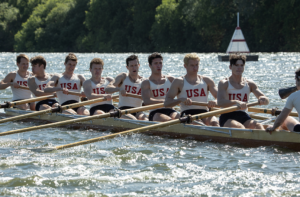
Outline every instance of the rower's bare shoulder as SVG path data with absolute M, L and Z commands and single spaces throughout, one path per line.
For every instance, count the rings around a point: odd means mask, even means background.
M 5 78 L 10 80 L 14 80 L 16 76 L 16 71 L 11 71 L 13 72 L 8 73 Z
M 106 79 L 110 82 L 111 82 L 115 79 L 111 77 L 110 77 L 106 77 Z
M 91 86 L 91 79 L 87 79 L 89 80 L 85 80 L 83 83 L 83 87 L 90 86 Z
M 144 79 L 146 80 L 142 81 L 141 86 L 142 89 L 149 89 L 150 88 L 150 84 L 149 79 Z
M 229 84 L 229 78 L 223 78 L 225 79 L 221 79 L 219 82 L 218 86 L 219 88 L 218 89 L 222 88 L 227 89 Z
M 80 74 L 78 74 L 78 78 L 82 81 L 85 81 L 86 80 L 84 76 Z
M 203 80 L 207 83 L 214 83 L 213 79 L 209 77 L 205 76 L 202 76 Z
M 55 74 L 52 74 L 51 79 L 51 81 L 55 81 L 62 77 L 62 75 L 57 73 L 53 73 Z
M 168 75 L 166 75 L 166 79 L 167 77 L 169 81 L 172 82 L 174 81 L 175 77 Z

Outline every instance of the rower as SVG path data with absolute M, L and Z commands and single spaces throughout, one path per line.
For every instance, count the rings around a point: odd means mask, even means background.
M 160 53 L 155 52 L 148 57 L 149 66 L 151 70 L 151 74 L 149 78 L 143 81 L 141 85 L 142 93 L 142 98 L 145 105 L 150 105 L 154 104 L 163 103 L 165 99 L 167 93 L 174 79 L 174 77 L 167 75 L 162 75 L 163 59 Z M 149 120 L 152 121 L 165 122 L 174 119 L 178 119 L 180 116 L 178 112 L 171 108 L 158 108 L 160 109 L 151 110 L 149 116 Z
M 217 102 L 220 107 L 240 106 L 240 110 L 224 114 L 221 115 L 219 121 L 221 127 L 247 128 L 254 129 L 264 129 L 263 125 L 257 122 L 250 117 L 246 111 L 247 107 L 246 104 L 249 100 L 249 96 L 251 92 L 255 95 L 261 105 L 268 105 L 269 99 L 261 92 L 256 84 L 251 80 L 242 77 L 245 68 L 246 56 L 233 54 L 229 56 L 230 63 L 229 68 L 232 72 L 231 76 L 220 81 L 218 87 L 218 91 Z
M 22 89 L 20 89 L 20 86 L 23 86 L 28 87 L 27 80 L 32 74 L 32 73 L 28 71 L 29 64 L 29 60 L 28 56 L 24 54 L 19 54 L 21 55 L 18 55 L 16 60 L 18 68 L 18 70 L 16 71 L 10 72 L 0 83 L 0 90 L 6 89 L 7 87 L 11 86 L 12 91 L 13 95 L 12 101 L 16 101 L 21 100 L 33 98 L 30 90 Z M 35 104 L 34 102 L 32 103 L 19 105 L 15 107 L 17 108 L 25 110 L 27 109 L 34 110 L 35 110 Z
M 113 93 L 119 91 L 119 103 L 118 107 L 121 111 L 122 110 L 139 107 L 143 106 L 142 105 L 142 99 L 129 97 L 125 95 L 128 93 L 139 95 L 141 95 L 141 84 L 144 78 L 138 75 L 140 65 L 139 61 L 138 56 L 134 55 L 130 55 L 126 60 L 126 67 L 128 71 L 128 74 L 124 72 L 120 74 L 109 84 L 105 90 L 108 93 Z M 138 113 L 129 114 L 121 116 L 121 118 L 137 120 L 148 120 L 147 116 L 142 112 L 136 112 Z
M 288 116 L 294 107 L 298 113 L 299 117 L 299 121 L 300 119 L 300 90 L 300 68 L 296 70 L 295 75 L 295 76 L 297 91 L 291 94 L 287 100 L 287 101 L 284 108 L 279 115 L 275 121 L 273 125 L 274 126 L 269 126 L 266 130 L 267 132 L 271 132 L 275 131 L 280 125 L 283 129 L 291 131 L 300 132 L 300 122 L 293 118 L 289 116 Z
M 50 80 L 47 84 L 44 90 L 45 93 L 52 93 L 56 92 L 58 99 L 59 103 L 63 106 L 63 105 L 67 105 L 75 103 L 79 103 L 79 96 L 71 95 L 68 94 L 69 90 L 71 91 L 80 93 L 81 87 L 83 83 L 85 80 L 84 76 L 79 74 L 75 74 L 74 71 L 77 64 L 77 58 L 75 54 L 71 53 L 70 53 L 66 56 L 64 64 L 65 65 L 65 69 L 64 73 L 60 74 L 55 74 Z M 84 106 L 76 108 L 71 109 L 67 109 L 65 112 L 73 114 L 84 115 L 89 115 L 89 112 Z M 85 93 L 81 92 L 81 97 L 85 97 Z
M 216 99 L 217 95 L 217 89 L 214 82 L 211 78 L 204 76 L 198 75 L 199 65 L 200 59 L 196 53 L 191 53 L 184 56 L 184 67 L 186 70 L 186 75 L 182 77 L 176 78 L 172 83 L 170 89 L 166 95 L 166 99 L 164 103 L 165 107 L 173 107 L 176 105 L 180 104 L 181 113 L 181 117 L 185 115 L 193 115 L 208 112 L 208 108 L 203 106 L 192 105 L 192 101 L 203 102 L 207 103 L 208 97 L 209 91 Z M 203 118 L 202 120 L 205 125 L 212 126 L 219 126 L 218 119 L 214 116 L 207 118 Z M 216 106 L 217 100 L 212 100 L 208 102 L 209 109 Z M 177 95 L 177 99 L 173 99 L 176 97 Z
M 51 93 L 45 93 L 44 90 L 46 85 L 50 80 L 52 76 L 52 75 L 49 74 L 45 72 L 46 66 L 46 61 L 44 57 L 42 56 L 36 56 L 32 58 L 31 57 L 30 62 L 32 67 L 32 71 L 35 76 L 31 76 L 28 80 L 28 85 L 31 92 L 37 97 L 43 96 L 52 95 Z M 38 111 L 48 109 L 52 107 L 56 107 L 58 106 L 58 102 L 54 99 L 48 99 L 37 102 L 36 105 L 35 110 Z
M 104 114 L 105 113 L 111 112 L 114 110 L 114 106 L 112 104 L 112 99 L 111 95 L 106 93 L 105 89 L 112 80 L 113 82 L 113 78 L 109 77 L 102 77 L 102 72 L 104 68 L 104 63 L 102 59 L 98 58 L 94 58 L 90 63 L 90 71 L 92 75 L 92 77 L 88 80 L 86 80 L 83 84 L 84 92 L 88 99 L 106 98 L 106 101 L 104 101 L 90 105 L 90 115 Z

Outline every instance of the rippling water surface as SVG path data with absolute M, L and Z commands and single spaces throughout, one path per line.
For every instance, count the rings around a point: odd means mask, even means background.
M 300 157 L 299 153 L 276 147 L 269 147 L 247 148 L 236 145 L 222 144 L 189 140 L 175 139 L 139 134 L 124 136 L 96 143 L 48 153 L 40 153 L 32 152 L 27 148 L 40 147 L 48 147 L 70 143 L 109 134 L 110 130 L 99 132 L 95 130 L 77 130 L 65 128 L 52 128 L 47 129 L 0 137 L 0 196 L 7 196 L 201 196 L 295 196 L 300 195 Z M 267 108 L 276 107 L 282 108 L 286 101 L 280 99 L 277 92 L 280 87 L 290 86 L 294 85 L 294 72 L 300 65 L 299 53 L 262 53 L 258 62 L 246 62 L 245 77 L 253 79 L 264 93 L 270 98 L 271 104 Z M 84 74 L 86 78 L 90 78 L 89 63 L 93 57 L 101 57 L 105 63 L 104 76 L 115 76 L 121 72 L 126 72 L 125 59 L 131 54 L 107 54 L 90 53 L 77 55 L 79 59 L 76 72 Z M 217 54 L 199 54 L 201 61 L 199 73 L 211 77 L 217 84 L 220 79 L 230 76 L 230 71 L 227 63 L 221 63 L 217 61 Z M 163 72 L 178 77 L 185 73 L 182 60 L 185 54 L 163 54 L 164 60 Z M 63 64 L 66 53 L 46 53 L 42 54 L 46 59 L 48 72 L 63 72 L 64 68 Z M 9 72 L 16 70 L 15 60 L 17 53 L 0 53 L 0 79 L 4 78 Z M 0 124 L 1 132 L 38 125 L 32 122 L 13 122 Z M 147 62 L 147 54 L 138 54 L 141 62 L 140 74 L 148 78 L 150 71 Z M 0 91 L 0 102 L 12 99 L 11 89 Z M 29 53 L 30 58 L 38 53 Z M 251 101 L 255 100 L 252 94 Z

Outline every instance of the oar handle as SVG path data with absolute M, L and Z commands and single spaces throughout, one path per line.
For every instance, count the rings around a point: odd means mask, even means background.
M 56 97 L 53 95 L 49 95 L 47 96 L 43 96 L 34 98 L 26 99 L 18 101 L 7 102 L 6 104 L 1 104 L 1 108 L 8 108 L 19 105 L 23 104 L 28 103 L 44 100 L 54 98 Z
M 202 102 L 192 101 L 192 105 L 201 106 L 208 106 L 208 103 L 204 102 Z M 220 106 L 216 106 L 214 107 L 218 107 Z
M 130 93 L 126 93 L 126 97 L 127 96 L 135 98 L 142 99 L 141 95 L 134 94 Z
M 274 115 L 276 116 L 278 115 L 283 111 L 279 110 L 270 109 L 262 108 L 255 108 L 252 107 L 248 108 L 249 113 L 250 112 L 263 113 Z M 298 117 L 298 113 L 294 112 L 290 112 L 289 116 L 291 116 Z
M 88 105 L 101 102 L 108 100 L 105 98 L 97 98 L 99 99 L 95 99 L 84 101 L 85 102 L 76 103 L 68 105 L 62 106 L 60 107 L 60 111 L 67 110 L 65 109 L 70 109 L 80 107 L 86 105 Z M 115 99 L 119 97 L 119 95 L 116 95 L 112 96 L 112 99 Z

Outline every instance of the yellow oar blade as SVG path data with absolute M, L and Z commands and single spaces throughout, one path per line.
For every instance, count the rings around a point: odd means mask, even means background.
M 132 133 L 138 133 L 147 131 L 163 127 L 169 126 L 180 123 L 183 123 L 187 121 L 189 117 L 185 117 L 178 119 L 169 121 L 157 124 L 155 124 L 139 128 L 129 130 L 109 135 L 90 139 L 64 145 L 54 147 L 53 149 L 49 148 L 46 149 L 49 151 L 63 149 L 81 145 L 92 143 L 104 140 L 113 138 L 117 136 Z M 231 107 L 225 108 L 213 111 L 195 115 L 191 116 L 189 121 L 197 120 L 221 114 L 232 112 L 237 110 L 240 108 L 237 106 L 233 106 Z M 250 103 L 246 105 L 248 106 L 254 106 L 260 104 L 257 102 L 253 102 L 255 103 Z M 35 149 L 30 149 L 33 150 Z

